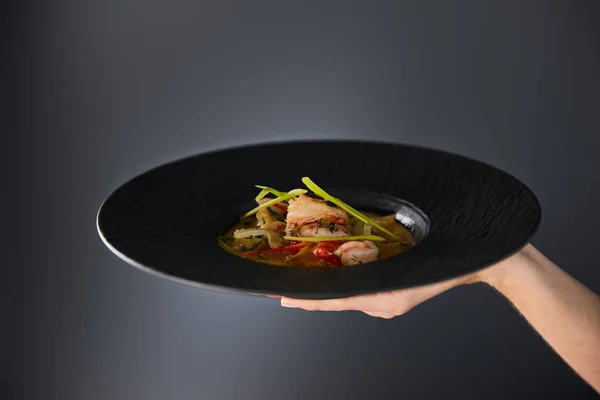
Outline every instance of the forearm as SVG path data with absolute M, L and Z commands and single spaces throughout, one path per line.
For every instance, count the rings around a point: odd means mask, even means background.
M 513 304 L 532 326 L 563 359 L 585 380 L 600 393 L 600 297 L 570 276 L 550 261 L 532 246 L 527 246 L 522 252 L 482 273 L 481 280 L 496 288 Z

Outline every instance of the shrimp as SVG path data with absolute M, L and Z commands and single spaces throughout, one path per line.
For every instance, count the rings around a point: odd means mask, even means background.
M 299 197 L 290 200 L 287 211 L 287 231 L 289 235 L 304 236 L 326 236 L 331 237 L 348 236 L 348 215 L 345 211 L 338 208 L 329 206 L 324 200 L 315 199 L 305 195 L 300 195 Z
M 330 223 L 326 221 L 303 225 L 297 229 L 297 236 L 306 237 L 342 237 L 349 236 L 348 230 L 346 226 L 337 224 Z
M 287 211 L 287 204 L 283 203 L 278 203 L 269 207 L 260 209 L 256 215 L 258 222 L 258 226 L 263 229 L 267 230 L 276 231 L 283 231 L 287 225 L 283 221 L 284 215 Z M 273 199 L 265 198 L 258 201 L 258 204 L 263 204 Z
M 342 265 L 350 265 L 366 263 L 378 260 L 379 248 L 371 241 L 365 240 L 363 241 L 352 241 L 344 243 L 335 250 L 334 254 L 340 258 Z
M 312 253 L 316 258 L 329 262 L 332 266 L 337 267 L 342 265 L 340 258 L 335 252 L 339 246 L 341 242 L 335 242 L 328 241 L 324 242 L 321 242 L 313 248 Z

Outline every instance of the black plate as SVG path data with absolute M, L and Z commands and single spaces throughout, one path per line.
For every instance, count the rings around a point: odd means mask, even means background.
M 532 237 L 541 222 L 540 205 L 534 194 L 522 183 L 508 174 L 481 162 L 445 152 L 405 145 L 356 141 L 299 141 L 255 145 L 222 150 L 187 158 L 158 167 L 133 179 L 116 190 L 101 206 L 97 217 L 98 230 L 104 242 L 117 255 L 134 266 L 169 279 L 203 288 L 283 295 L 301 298 L 332 298 L 433 283 L 475 271 L 507 257 L 522 248 Z M 216 240 L 243 212 L 253 207 L 252 200 L 257 193 L 256 184 L 287 190 L 304 187 L 301 181 L 302 176 L 308 176 L 319 185 L 357 208 L 399 213 L 398 219 L 412 230 L 417 246 L 407 252 L 383 261 L 340 268 L 310 268 L 273 266 L 242 259 L 221 249 Z

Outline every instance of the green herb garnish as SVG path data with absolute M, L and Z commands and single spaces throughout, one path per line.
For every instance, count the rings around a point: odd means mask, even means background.
M 260 200 L 270 193 L 274 194 L 275 196 L 280 197 L 286 194 L 286 192 L 284 192 L 274 189 L 270 187 L 258 185 L 255 185 L 255 187 L 262 189 L 260 193 L 256 196 L 255 200 L 258 201 Z
M 294 189 L 286 193 L 260 205 L 246 213 L 242 218 L 245 218 L 257 213 L 261 209 L 266 208 L 272 206 L 281 202 L 303 194 L 307 193 L 307 191 L 303 189 Z
M 398 237 L 388 230 L 376 223 L 366 216 L 345 203 L 341 200 L 334 197 L 329 194 L 317 185 L 308 177 L 303 177 L 302 180 L 305 185 L 312 191 L 317 195 L 321 197 L 327 201 L 329 201 L 365 223 L 375 227 L 381 231 L 387 234 L 391 237 L 395 239 L 399 239 Z
M 373 235 L 359 235 L 357 236 L 353 236 L 331 237 L 304 237 L 288 236 L 284 236 L 284 239 L 292 241 L 320 242 L 321 241 L 352 241 L 359 240 L 382 241 L 386 241 L 386 239 L 379 236 Z

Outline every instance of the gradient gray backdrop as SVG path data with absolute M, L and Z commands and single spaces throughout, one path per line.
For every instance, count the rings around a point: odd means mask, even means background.
M 206 292 L 155 278 L 123 263 L 102 244 L 95 229 L 96 211 L 103 199 L 121 183 L 155 165 L 206 150 L 247 143 L 297 138 L 370 138 L 424 145 L 458 152 L 503 168 L 531 186 L 543 204 L 544 222 L 533 243 L 575 277 L 600 293 L 599 217 L 600 191 L 600 72 L 599 1 L 337 1 L 65 0 L 11 3 L 3 10 L 1 68 L 3 159 L 5 179 L 3 244 L 9 255 L 3 266 L 3 300 L 2 398 L 55 400 L 138 399 L 471 399 L 594 398 L 594 394 L 529 327 L 507 301 L 484 285 L 455 289 L 390 322 L 354 313 L 312 313 L 281 308 L 277 300 Z

